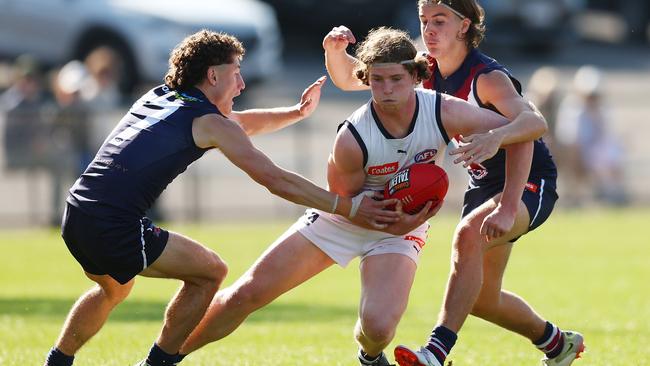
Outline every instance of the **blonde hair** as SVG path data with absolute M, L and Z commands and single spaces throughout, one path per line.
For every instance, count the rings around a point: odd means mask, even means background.
M 412 74 L 415 73 L 418 81 L 430 78 L 428 60 L 423 56 L 418 56 L 416 47 L 414 46 L 413 41 L 406 32 L 386 27 L 381 27 L 376 29 L 371 30 L 364 41 L 358 45 L 356 52 L 356 58 L 360 61 L 354 71 L 357 78 L 365 85 L 369 85 L 369 68 L 372 64 L 385 63 L 397 63 L 402 64 L 407 71 Z

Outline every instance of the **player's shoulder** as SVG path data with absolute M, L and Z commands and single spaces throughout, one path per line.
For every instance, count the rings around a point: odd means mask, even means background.
M 437 105 L 443 100 L 444 100 L 447 94 L 441 93 L 435 90 L 419 87 L 415 89 L 418 100 L 418 103 L 421 107 L 430 105 L 433 106 Z
M 419 97 L 430 98 L 435 98 L 435 97 L 438 93 L 437 91 L 419 86 L 420 87 L 415 88 L 416 93 Z
M 349 115 L 346 119 L 346 121 L 354 125 L 361 123 L 371 118 L 372 114 L 372 109 L 371 105 L 372 101 L 371 100 L 362 105 Z

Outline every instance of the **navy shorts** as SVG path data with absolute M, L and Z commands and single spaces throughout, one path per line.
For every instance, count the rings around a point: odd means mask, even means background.
M 530 177 L 522 195 L 522 200 L 527 208 L 531 220 L 529 224 L 529 231 L 534 230 L 547 220 L 551 213 L 558 198 L 556 190 L 556 177 Z M 478 207 L 487 201 L 503 191 L 503 184 L 492 184 L 468 189 L 465 193 L 462 213 L 462 217 L 464 217 Z M 515 241 L 519 238 L 514 238 L 511 242 Z
M 155 226 L 148 218 L 136 219 L 131 222 L 114 222 L 89 216 L 76 207 L 67 203 L 62 225 L 62 236 L 70 252 L 81 265 L 86 272 L 97 275 L 109 275 L 121 284 L 125 284 L 151 264 L 161 255 L 167 243 L 169 233 Z

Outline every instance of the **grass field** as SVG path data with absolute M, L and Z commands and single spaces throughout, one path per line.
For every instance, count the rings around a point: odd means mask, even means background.
M 588 351 L 576 365 L 650 365 L 650 289 L 650 239 L 643 227 L 650 225 L 650 210 L 635 210 L 557 213 L 540 230 L 530 234 L 516 245 L 504 285 L 528 299 L 542 315 L 565 328 L 579 330 L 586 336 Z M 356 346 L 352 338 L 359 295 L 358 262 L 354 262 L 346 269 L 332 268 L 253 315 L 231 336 L 189 356 L 183 365 L 355 365 Z M 0 366 L 39 365 L 56 338 L 69 307 L 90 284 L 81 273 L 56 231 L 30 230 L 26 231 L 4 231 L 0 240 L 0 250 L 4 255 L 4 262 L 0 268 Z M 166 303 L 178 286 L 177 282 L 140 278 L 129 299 L 114 312 L 103 330 L 78 353 L 76 365 L 131 365 L 143 357 L 158 333 Z M 449 243 L 456 217 L 444 216 L 433 220 L 429 240 L 423 256 L 407 311 L 400 325 L 394 344 L 421 345 L 435 321 L 448 270 Z M 539 365 L 540 354 L 524 339 L 472 317 L 466 324 L 450 357 L 454 366 L 473 365 Z M 183 232 L 215 249 L 229 263 L 230 271 L 226 284 L 232 283 L 276 236 L 286 229 L 288 223 L 243 224 L 170 226 L 174 230 Z

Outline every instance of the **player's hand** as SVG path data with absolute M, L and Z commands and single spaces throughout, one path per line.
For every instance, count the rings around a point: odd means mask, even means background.
M 395 235 L 403 235 L 412 231 L 437 214 L 441 207 L 444 201 L 440 201 L 434 205 L 432 201 L 428 201 L 422 209 L 418 213 L 412 214 L 404 213 L 401 201 L 395 206 L 395 211 L 400 213 L 401 217 L 400 221 L 390 225 L 381 231 Z
M 321 89 L 327 80 L 327 76 L 322 76 L 304 90 L 301 96 L 300 103 L 298 104 L 298 108 L 300 115 L 301 119 L 309 117 L 316 109 L 319 104 L 321 93 Z
M 341 25 L 342 26 L 335 27 L 324 37 L 322 45 L 326 52 L 340 52 L 345 51 L 349 44 L 356 44 L 356 39 L 350 30 L 350 29 L 345 26 Z
M 485 133 L 475 134 L 465 137 L 461 135 L 456 136 L 454 139 L 459 140 L 456 148 L 450 149 L 449 154 L 452 155 L 459 155 L 453 162 L 456 164 L 462 163 L 464 168 L 474 164 L 478 164 L 494 156 L 498 151 L 502 142 L 502 137 L 500 134 L 490 131 Z
M 383 199 L 383 194 L 376 192 L 365 191 L 353 198 L 353 201 L 361 198 L 358 208 L 353 216 L 349 217 L 350 220 L 359 225 L 377 230 L 381 230 L 385 228 L 390 224 L 397 222 L 401 219 L 401 212 L 394 211 L 387 208 L 396 205 L 399 201 L 396 199 Z
M 480 233 L 485 236 L 488 242 L 501 237 L 511 231 L 514 225 L 516 213 L 509 213 L 502 209 L 501 205 L 498 205 L 495 210 L 490 213 L 484 219 L 480 229 Z

